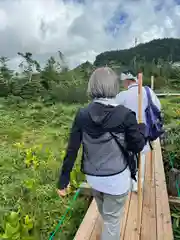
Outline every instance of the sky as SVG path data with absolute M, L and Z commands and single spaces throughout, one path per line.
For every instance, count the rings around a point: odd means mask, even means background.
M 31 52 L 34 58 L 40 61 L 43 65 L 49 56 L 56 54 L 59 51 L 63 52 L 71 69 L 85 61 L 93 62 L 98 54 L 105 51 L 128 48 L 133 46 L 136 37 L 139 44 L 156 38 L 171 37 L 180 37 L 180 0 L 0 0 L 0 56 L 6 56 L 10 58 L 10 66 L 15 69 L 21 60 L 16 52 Z

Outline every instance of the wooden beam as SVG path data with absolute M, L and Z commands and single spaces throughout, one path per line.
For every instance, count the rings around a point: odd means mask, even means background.
M 176 205 L 180 205 L 180 197 L 177 197 L 169 196 L 169 203 L 172 204 Z
M 151 89 L 154 90 L 154 76 L 151 76 Z
M 180 96 L 180 93 L 157 93 L 155 94 L 159 97 L 175 96 Z
M 121 239 L 123 240 L 125 236 L 126 227 L 127 225 L 127 221 L 129 213 L 129 209 L 130 205 L 131 197 L 132 192 L 129 192 L 128 197 L 126 201 L 124 212 L 123 216 L 121 220 L 121 224 L 120 229 L 121 227 L 120 235 L 120 239 Z
M 102 219 L 100 215 L 99 216 L 97 220 L 93 231 L 90 238 L 88 239 L 91 240 L 100 240 L 101 239 L 102 225 Z
M 172 228 L 170 211 L 168 197 L 166 183 L 164 169 L 161 148 L 159 138 L 155 143 L 155 170 L 156 198 L 156 208 L 157 228 L 157 240 L 173 240 L 173 233 Z
M 128 214 L 126 222 L 126 226 L 123 240 L 135 240 L 139 239 L 138 228 L 137 230 L 138 224 L 137 226 L 138 220 L 138 207 L 137 209 L 138 201 L 138 197 L 137 193 L 133 192 L 131 194 L 131 199 L 130 201 Z
M 154 173 L 154 169 L 155 168 L 151 169 L 151 152 L 149 152 L 146 157 L 146 167 L 145 172 L 144 191 L 143 201 L 142 218 L 142 224 L 141 235 L 140 239 L 143 240 L 156 240 L 157 238 L 156 218 L 156 205 L 155 186 Z
M 98 209 L 96 203 L 94 198 L 82 222 L 75 236 L 74 240 L 89 240 L 91 236 L 93 233 L 95 227 L 97 223 L 99 216 L 99 214 Z
M 83 182 L 82 184 L 81 182 L 80 189 L 80 195 L 83 195 L 92 197 L 93 196 L 92 189 L 88 183 L 87 182 Z

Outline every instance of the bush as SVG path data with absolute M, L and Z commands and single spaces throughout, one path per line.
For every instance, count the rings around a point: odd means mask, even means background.
M 25 77 L 16 77 L 14 78 L 13 78 L 10 84 L 10 86 L 11 94 L 15 96 L 20 96 L 22 86 L 29 80 Z
M 1 79 L 0 80 L 0 97 L 7 97 L 9 93 L 9 87 L 7 83 Z
M 180 104 L 180 97 L 174 97 L 170 99 L 169 102 L 171 103 Z
M 50 92 L 50 99 L 55 102 L 60 102 L 69 103 L 82 103 L 82 104 L 88 101 L 88 99 L 86 91 L 87 87 L 86 86 L 81 84 L 80 86 L 63 87 L 62 85 L 58 85 L 58 86 L 55 85 L 53 86 L 51 91 Z
M 47 95 L 47 91 L 39 82 L 35 81 L 30 81 L 32 82 L 28 82 L 23 85 L 21 89 L 20 96 L 24 99 L 30 99 L 34 100 L 38 98 L 40 96 L 45 97 L 43 96 Z

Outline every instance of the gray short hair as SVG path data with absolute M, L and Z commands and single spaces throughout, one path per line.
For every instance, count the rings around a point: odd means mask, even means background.
M 112 98 L 116 96 L 119 91 L 119 83 L 117 74 L 110 68 L 108 67 L 103 67 L 95 70 L 92 74 L 89 80 L 88 86 L 88 90 L 87 91 L 90 97 L 93 98 Z

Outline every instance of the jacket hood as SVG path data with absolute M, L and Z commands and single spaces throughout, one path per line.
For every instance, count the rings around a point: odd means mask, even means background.
M 95 100 L 91 105 L 88 112 L 89 116 L 94 124 L 103 128 L 105 128 L 110 127 L 108 126 L 112 124 L 112 116 L 116 113 L 117 107 L 116 109 L 117 104 L 115 104 L 115 101 L 103 100 Z

